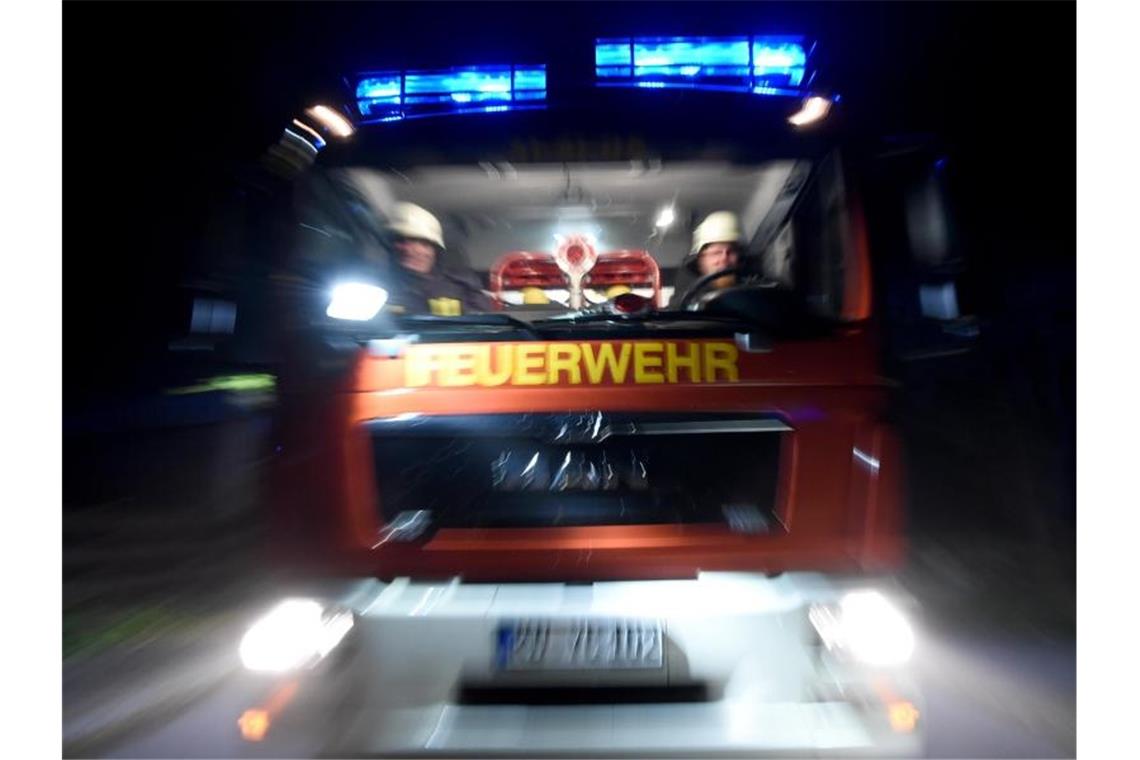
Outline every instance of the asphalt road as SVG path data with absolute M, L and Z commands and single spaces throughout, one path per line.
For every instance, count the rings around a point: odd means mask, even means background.
M 962 634 L 949 638 L 927 634 L 918 668 L 926 699 L 927 757 L 982 758 L 1040 758 L 1075 756 L 1075 642 L 1040 633 L 1009 635 Z M 146 727 L 112 748 L 103 756 L 122 758 L 225 757 L 271 756 L 312 757 L 319 750 L 315 742 L 309 746 L 250 745 L 240 738 L 235 719 L 264 695 L 245 680 L 236 677 L 187 709 L 157 725 Z

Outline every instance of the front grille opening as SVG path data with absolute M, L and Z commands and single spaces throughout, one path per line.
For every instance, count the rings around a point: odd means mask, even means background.
M 372 430 L 380 514 L 385 524 L 408 524 L 418 514 L 434 528 L 508 528 L 656 524 L 720 524 L 740 533 L 767 534 L 783 530 L 775 515 L 779 457 L 783 432 L 764 429 L 762 425 L 740 429 L 697 425 L 664 434 L 618 432 L 591 440 L 565 435 L 566 425 L 559 415 L 526 415 L 526 421 L 513 422 L 509 414 L 469 424 L 462 418 L 434 418 L 429 426 L 420 420 L 409 427 L 382 425 Z M 614 423 L 619 432 L 630 429 Z
M 625 686 L 555 687 L 493 687 L 463 686 L 458 692 L 457 703 L 467 705 L 500 705 L 523 706 L 558 705 L 590 705 L 696 703 L 711 701 L 710 689 L 703 683 L 680 685 L 631 687 Z

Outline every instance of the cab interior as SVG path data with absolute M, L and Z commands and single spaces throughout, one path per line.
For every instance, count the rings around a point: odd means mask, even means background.
M 529 163 L 483 162 L 473 165 L 444 165 L 389 169 L 355 169 L 342 172 L 381 217 L 398 200 L 423 205 L 440 219 L 448 247 L 439 266 L 474 270 L 489 293 L 495 264 L 512 252 L 552 253 L 562 235 L 587 235 L 599 254 L 620 250 L 646 251 L 660 268 L 659 308 L 664 308 L 677 288 L 683 290 L 697 278 L 684 264 L 695 226 L 712 211 L 727 210 L 737 213 L 745 237 L 744 256 L 768 280 L 799 293 L 817 312 L 837 314 L 842 309 L 844 263 L 850 256 L 851 241 L 837 156 L 820 160 L 780 159 L 751 164 L 722 161 L 633 161 L 590 163 Z M 507 310 L 525 310 L 522 288 L 498 293 Z M 542 289 L 556 311 L 566 302 L 566 285 L 559 283 Z M 606 291 L 585 282 L 588 303 L 606 301 Z M 634 292 L 651 298 L 652 288 L 630 282 Z

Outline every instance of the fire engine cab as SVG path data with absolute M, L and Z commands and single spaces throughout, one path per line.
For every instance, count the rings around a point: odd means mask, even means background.
M 598 39 L 593 76 L 547 93 L 545 65 L 361 73 L 350 80 L 353 139 L 326 145 L 298 191 L 295 252 L 310 285 L 284 294 L 288 356 L 279 380 L 281 437 L 272 502 L 275 556 L 292 580 L 277 603 L 256 616 L 240 645 L 242 661 L 267 695 L 238 721 L 247 738 L 283 750 L 300 736 L 332 754 L 880 755 L 920 753 L 924 707 L 909 666 L 921 653 L 909 599 L 890 578 L 903 558 L 900 448 L 888 415 L 862 159 L 842 140 L 842 107 L 836 95 L 811 89 L 811 45 L 800 37 Z M 491 309 L 425 313 L 389 309 L 398 278 L 386 221 L 396 203 L 416 203 L 441 221 L 436 273 L 477 282 Z M 718 210 L 740 219 L 739 260 L 721 272 L 694 271 L 693 228 Z

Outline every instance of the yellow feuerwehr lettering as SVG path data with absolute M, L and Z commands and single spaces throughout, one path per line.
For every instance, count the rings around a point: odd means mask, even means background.
M 739 352 L 735 345 L 728 343 L 707 343 L 704 350 L 705 382 L 715 382 L 718 370 L 723 372 L 724 378 L 730 382 L 736 382 L 740 379 L 736 364 Z
M 688 352 L 682 355 L 678 351 L 678 344 L 671 342 L 666 344 L 666 367 L 667 379 L 669 383 L 677 383 L 679 379 L 679 371 L 682 367 L 687 369 L 690 382 L 701 383 L 700 344 L 688 344 Z
M 547 363 L 548 383 L 553 384 L 559 383 L 559 373 L 565 373 L 570 384 L 576 385 L 581 383 L 581 368 L 582 350 L 579 344 L 549 344 L 548 349 Z
M 565 384 L 578 385 L 584 382 L 595 385 L 610 381 L 615 384 L 630 382 L 638 384 L 735 382 L 739 382 L 738 349 L 730 342 L 689 343 L 683 342 L 592 343 L 579 343 L 410 346 L 405 361 L 405 383 L 409 388 L 437 384 L 443 387 L 521 385 Z
M 475 370 L 475 353 L 470 347 L 457 347 L 445 352 L 440 372 L 440 384 L 444 386 L 467 386 L 474 385 L 477 381 Z
M 645 343 L 637 343 L 634 347 L 634 379 L 637 384 L 655 384 L 664 382 L 664 377 L 661 370 L 663 344 L 658 342 L 649 342 Z
M 615 383 L 620 383 L 624 381 L 628 367 L 632 346 L 628 343 L 622 343 L 619 355 L 615 356 L 614 345 L 606 343 L 599 346 L 595 355 L 594 347 L 588 344 L 583 344 L 583 352 L 588 380 L 590 384 L 600 384 L 608 367 L 610 375 Z
M 431 384 L 433 372 L 439 367 L 438 353 L 434 348 L 423 346 L 425 347 L 410 347 L 404 361 L 405 369 L 405 385 L 411 387 L 425 386 Z
M 479 385 L 487 387 L 499 386 L 507 383 L 511 376 L 513 369 L 513 355 L 514 347 L 509 344 L 498 344 L 494 346 L 482 346 L 476 357 L 476 365 L 475 374 Z M 495 360 L 493 368 L 491 358 L 493 352 Z
M 543 367 L 546 350 L 546 346 L 539 344 L 517 344 L 515 348 L 514 367 L 511 379 L 513 384 L 524 385 L 540 385 L 546 383 L 546 374 Z

